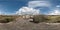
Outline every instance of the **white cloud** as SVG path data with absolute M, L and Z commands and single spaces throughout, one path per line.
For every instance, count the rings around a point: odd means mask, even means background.
M 3 15 L 4 13 L 4 12 L 0 10 L 0 15 Z
M 2 14 L 0 11 L 0 16 Z
M 51 5 L 49 1 L 29 1 L 28 3 L 28 7 L 23 7 L 19 9 L 19 10 L 15 13 L 19 15 L 30 14 L 35 15 L 39 14 L 40 10 L 36 9 L 33 8 L 40 7 L 51 7 Z M 40 12 L 40 14 L 41 14 L 41 13 Z
M 38 15 L 39 14 L 39 10 L 27 7 L 23 7 L 19 9 L 16 13 L 16 14 L 21 15 L 25 15 L 26 14 L 31 15 L 29 14 L 34 15 Z
M 43 7 L 50 7 L 51 5 L 49 1 L 29 1 L 28 6 L 29 7 L 35 8 L 36 7 L 40 7 L 38 6 Z
M 48 15 L 60 15 L 60 13 L 59 9 L 55 9 L 55 10 L 49 13 Z
M 60 5 L 55 6 L 58 7 L 60 7 Z
M 10 13 L 0 10 L 0 15 L 15 15 L 15 13 Z

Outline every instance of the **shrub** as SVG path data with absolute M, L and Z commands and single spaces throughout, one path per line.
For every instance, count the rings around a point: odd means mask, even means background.
M 37 23 L 47 21 L 45 20 L 49 20 L 43 15 L 36 15 L 35 17 L 34 15 L 33 22 Z
M 6 23 L 10 22 L 14 20 L 13 18 L 8 18 L 7 16 L 7 18 L 0 20 L 0 23 Z

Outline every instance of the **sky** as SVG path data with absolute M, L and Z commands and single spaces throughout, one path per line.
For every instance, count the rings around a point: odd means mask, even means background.
M 40 14 L 49 15 L 60 15 L 60 0 L 0 0 L 0 14 L 3 15 L 13 15 L 17 14 L 18 15 L 31 14 L 36 15 Z

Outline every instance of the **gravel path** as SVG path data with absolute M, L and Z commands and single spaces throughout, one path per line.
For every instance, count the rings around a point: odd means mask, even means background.
M 36 23 L 29 22 L 29 20 L 20 19 L 16 19 L 18 20 L 8 23 L 0 23 L 0 30 L 60 30 L 60 22 L 58 25 L 54 25 L 50 23 L 51 24 L 47 23 L 40 23 L 36 24 Z M 56 24 L 57 24 L 57 23 L 56 22 Z

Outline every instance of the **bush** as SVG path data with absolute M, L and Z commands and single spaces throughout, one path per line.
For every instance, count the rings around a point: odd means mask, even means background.
M 13 18 L 6 18 L 5 20 L 8 22 L 13 21 Z
M 60 16 L 49 16 L 48 19 L 49 19 L 48 23 L 59 23 L 60 21 Z
M 7 18 L 0 20 L 0 23 L 7 23 L 13 21 L 13 18 Z
M 47 20 L 49 20 L 43 15 L 36 15 L 35 17 L 34 15 L 33 22 L 36 23 L 43 22 Z

